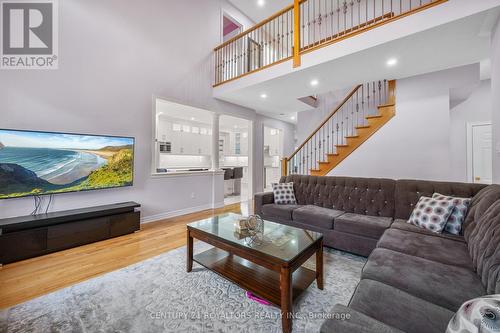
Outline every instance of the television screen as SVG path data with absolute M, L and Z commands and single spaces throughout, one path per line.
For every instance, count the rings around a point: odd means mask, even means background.
M 85 135 L 32 131 L 10 130 L 0 130 L 0 199 L 81 191 L 129 186 L 133 185 L 134 147 L 134 138 L 124 137 Z

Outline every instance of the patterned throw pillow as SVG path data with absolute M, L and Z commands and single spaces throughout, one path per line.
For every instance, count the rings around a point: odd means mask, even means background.
M 290 183 L 274 183 L 272 184 L 275 204 L 296 204 L 296 199 L 294 194 L 293 183 L 294 182 Z
M 446 223 L 454 208 L 453 202 L 448 200 L 439 200 L 428 197 L 421 197 L 414 209 L 407 223 L 409 223 L 436 233 L 441 233 L 445 227 Z
M 438 193 L 434 193 L 432 198 L 439 200 L 447 200 L 452 201 L 455 207 L 450 216 L 445 226 L 444 230 L 449 233 L 457 235 L 460 234 L 461 228 L 470 204 L 471 200 L 470 198 L 464 198 L 448 196 L 443 195 Z
M 447 328 L 446 333 L 482 332 L 500 332 L 500 294 L 488 295 L 465 302 L 455 314 L 449 323 Z

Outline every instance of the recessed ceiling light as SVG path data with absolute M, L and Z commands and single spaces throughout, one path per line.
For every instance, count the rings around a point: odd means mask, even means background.
M 297 118 L 295 116 L 291 116 L 290 118 L 291 120 L 295 120 Z
M 257 4 L 259 7 L 263 7 L 265 4 L 265 0 L 257 0 Z
M 193 117 L 190 118 L 192 122 L 193 121 L 196 119 Z
M 396 58 L 391 58 L 387 60 L 386 65 L 390 67 L 394 66 L 398 63 L 398 59 Z
M 266 99 L 267 98 L 267 94 L 264 93 L 260 95 L 261 98 Z
M 315 79 L 311 81 L 310 84 L 312 86 L 317 86 L 319 83 L 319 81 Z

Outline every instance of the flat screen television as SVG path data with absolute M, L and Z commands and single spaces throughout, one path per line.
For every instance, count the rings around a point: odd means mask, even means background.
M 53 194 L 132 186 L 134 170 L 134 150 L 135 140 L 131 137 L 104 136 L 18 130 L 0 129 L 0 199 L 4 199 Z

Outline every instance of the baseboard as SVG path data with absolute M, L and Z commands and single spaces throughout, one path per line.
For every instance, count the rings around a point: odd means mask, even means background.
M 167 212 L 141 218 L 141 224 L 149 223 L 161 220 L 180 216 L 198 212 L 211 209 L 215 209 L 224 207 L 224 202 L 218 202 L 220 203 L 209 204 L 193 207 L 172 211 Z

